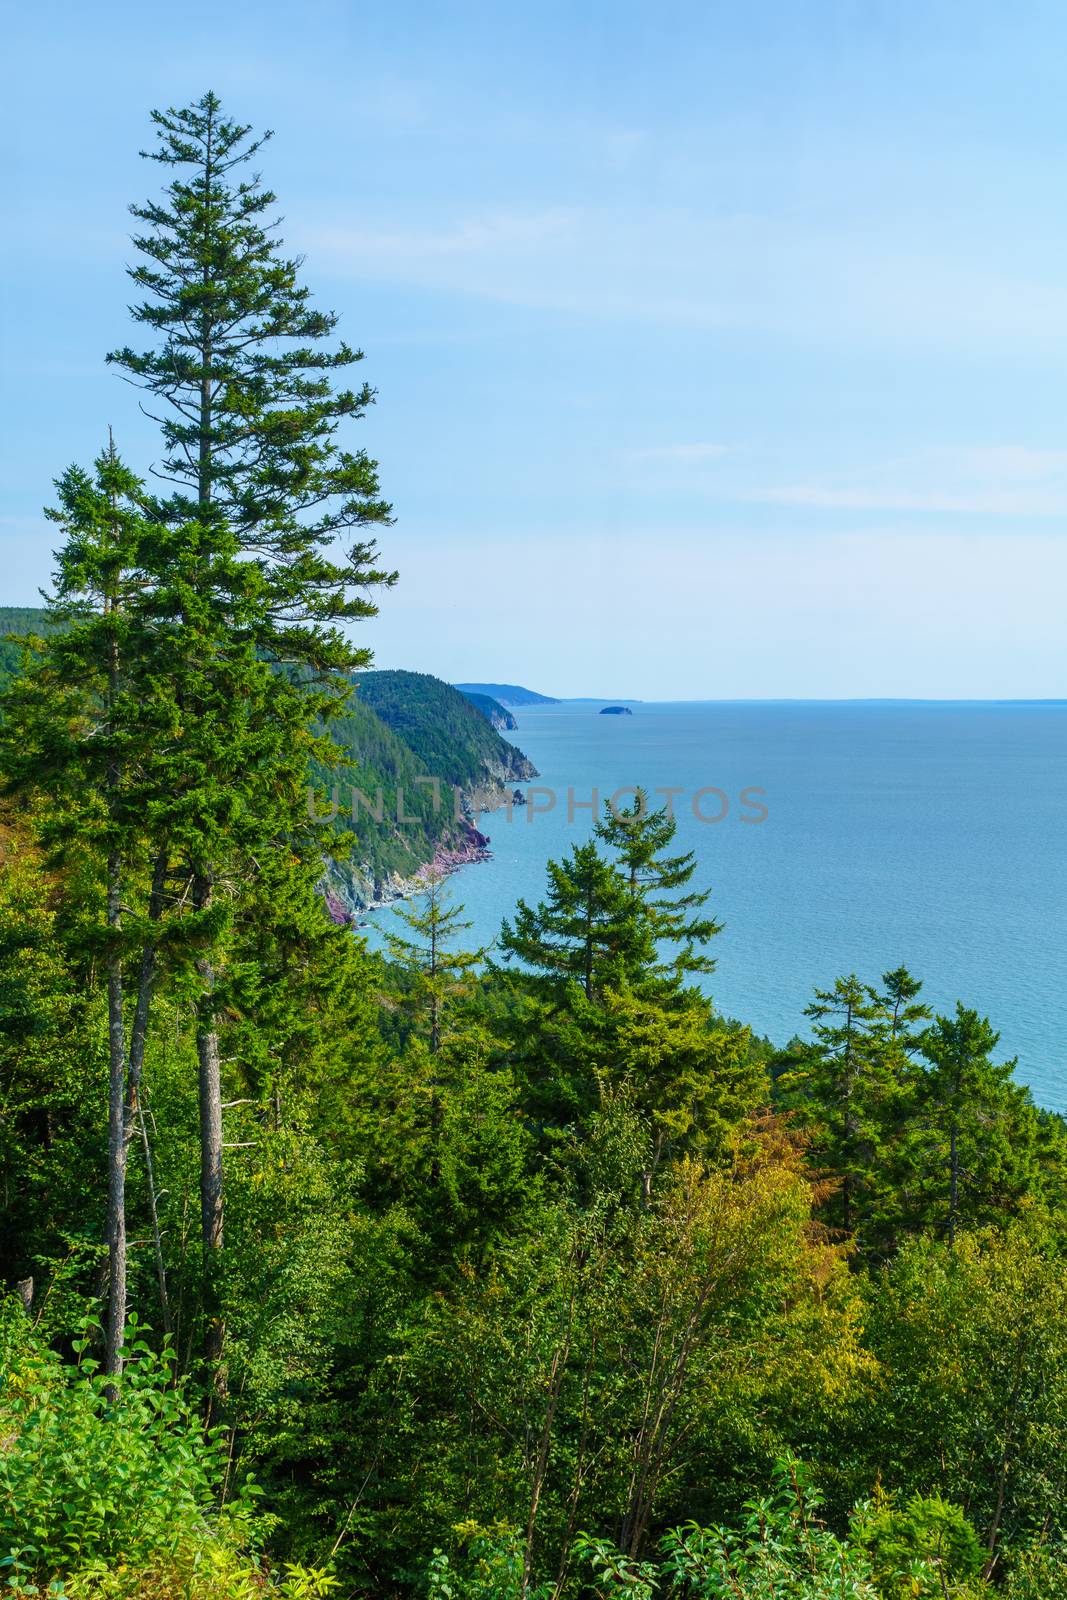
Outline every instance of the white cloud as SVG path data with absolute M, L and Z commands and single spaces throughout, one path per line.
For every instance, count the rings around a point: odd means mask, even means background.
M 1067 516 L 1067 451 L 1012 445 L 929 449 L 892 462 L 879 464 L 851 482 L 811 482 L 742 490 L 740 498 L 755 503 L 836 511 L 904 512 L 1025 518 Z
M 1026 343 L 1042 348 L 1067 341 L 1067 289 L 1038 253 L 1033 260 L 1017 259 L 1004 241 L 990 240 L 981 254 L 959 242 L 947 224 L 930 223 L 921 253 L 901 242 L 908 237 L 886 217 L 815 223 L 792 213 L 713 212 L 698 206 L 622 204 L 505 209 L 442 216 L 431 225 L 385 220 L 360 226 L 337 222 L 305 225 L 294 242 L 318 262 L 329 261 L 340 274 L 464 294 L 528 308 L 576 315 L 672 322 L 696 329 L 733 328 L 760 330 L 812 342 L 840 340 L 873 344 Z

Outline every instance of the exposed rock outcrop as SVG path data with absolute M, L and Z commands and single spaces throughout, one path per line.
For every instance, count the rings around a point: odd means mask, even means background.
M 369 913 L 415 895 L 423 888 L 426 873 L 431 870 L 449 874 L 464 866 L 491 860 L 490 837 L 475 826 L 474 822 L 464 817 L 451 828 L 447 836 L 436 844 L 432 858 L 410 876 L 394 873 L 377 877 L 369 866 L 348 861 L 328 861 L 318 886 L 332 921 L 339 925 L 356 926 Z M 482 809 L 490 809 L 492 797 L 479 795 Z M 498 795 L 495 800 L 496 806 L 505 803 L 506 795 Z

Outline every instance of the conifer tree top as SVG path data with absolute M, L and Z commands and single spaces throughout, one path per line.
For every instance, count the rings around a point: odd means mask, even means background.
M 302 262 L 283 253 L 274 196 L 249 165 L 271 135 L 227 119 L 217 96 L 210 92 L 190 106 L 152 113 L 158 146 L 142 154 L 173 173 L 161 197 L 130 208 L 140 227 L 133 240 L 139 259 L 127 270 L 142 297 L 130 307 L 132 317 L 157 336 L 150 349 L 119 348 L 107 357 L 152 397 L 145 409 L 161 426 L 164 451 L 155 473 L 173 487 L 159 514 L 171 522 L 228 523 L 244 557 L 258 563 L 271 590 L 274 615 L 287 623 L 326 623 L 374 614 L 367 588 L 394 581 L 395 575 L 378 569 L 376 546 L 360 537 L 340 553 L 330 547 L 369 526 L 389 523 L 390 507 L 380 496 L 376 463 L 364 452 L 343 449 L 338 437 L 342 424 L 364 417 L 375 396 L 369 385 L 334 388 L 335 375 L 363 360 L 362 352 L 333 339 L 338 317 L 316 308 L 299 276 Z

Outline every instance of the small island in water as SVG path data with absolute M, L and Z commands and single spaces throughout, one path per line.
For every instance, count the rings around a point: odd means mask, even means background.
M 602 708 L 600 715 L 633 715 L 631 708 L 627 706 L 615 705 Z

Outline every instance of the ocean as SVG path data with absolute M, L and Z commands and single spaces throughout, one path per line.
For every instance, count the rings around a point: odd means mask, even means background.
M 713 889 L 709 907 L 726 926 L 712 946 L 718 968 L 706 981 L 719 1009 L 779 1043 L 807 1030 L 803 1010 L 815 990 L 852 971 L 873 984 L 885 970 L 903 964 L 924 981 L 924 999 L 942 1011 L 960 999 L 987 1015 L 1001 1034 L 1000 1057 L 1018 1056 L 1018 1074 L 1041 1104 L 1067 1113 L 1067 703 L 850 702 L 632 702 L 631 716 L 600 716 L 600 703 L 573 702 L 515 710 L 519 730 L 510 736 L 541 772 L 527 806 L 487 814 L 479 825 L 491 836 L 492 861 L 462 869 L 451 883 L 472 924 L 465 946 L 491 945 L 519 896 L 535 902 L 543 892 L 545 863 L 590 835 L 592 791 L 602 800 L 640 783 L 659 805 L 671 788 L 680 846 L 698 854 L 697 885 Z M 387 909 L 371 919 L 379 932 L 392 914 Z

